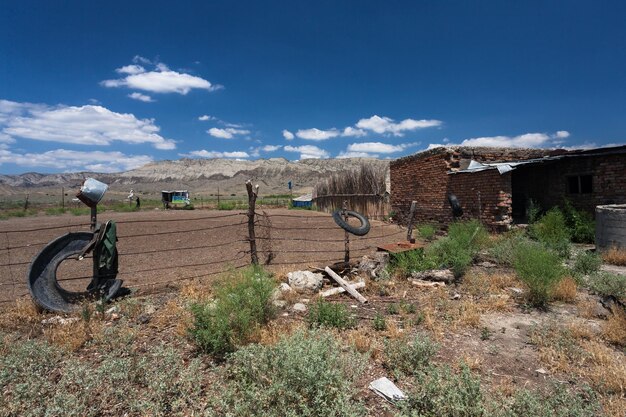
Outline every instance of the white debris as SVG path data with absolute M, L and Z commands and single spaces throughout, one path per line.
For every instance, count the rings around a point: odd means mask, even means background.
M 407 399 L 402 391 L 391 381 L 387 377 L 383 377 L 369 383 L 369 387 L 372 391 L 386 400 L 393 403 L 399 401 Z
M 66 318 L 59 316 L 55 316 L 50 318 L 42 320 L 41 323 L 45 325 L 53 325 L 55 324 L 66 325 L 79 321 L 79 318 L 75 317 Z
M 305 304 L 301 303 L 297 303 L 292 306 L 292 310 L 295 312 L 306 312 L 307 310 L 307 308 Z
M 319 273 L 315 273 L 308 271 L 296 271 L 288 273 L 289 286 L 297 291 L 318 291 L 321 289 L 323 282 L 323 275 Z

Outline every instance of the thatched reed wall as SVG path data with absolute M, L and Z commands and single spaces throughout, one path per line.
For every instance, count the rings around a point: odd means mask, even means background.
M 389 164 L 362 163 L 358 169 L 334 174 L 328 178 L 316 184 L 313 194 L 313 201 L 319 210 L 330 212 L 342 208 L 345 200 L 349 210 L 357 211 L 370 218 L 381 218 L 389 214 L 390 206 L 388 188 Z
M 388 194 L 379 195 L 377 194 L 342 194 L 338 195 L 334 195 L 316 196 L 313 200 L 319 211 L 330 212 L 343 208 L 344 201 L 347 201 L 347 209 L 355 211 L 364 214 L 367 218 L 381 219 L 388 215 L 390 211 L 390 200 Z

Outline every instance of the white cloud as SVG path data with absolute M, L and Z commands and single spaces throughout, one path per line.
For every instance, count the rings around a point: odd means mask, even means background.
M 262 149 L 265 152 L 273 152 L 278 150 L 282 148 L 282 146 L 278 145 L 265 145 L 267 146 L 263 146 Z
M 42 104 L 20 103 L 4 100 L 0 100 L 0 133 L 11 137 L 83 145 L 95 145 L 104 146 L 116 141 L 132 144 L 148 143 L 158 149 L 166 150 L 175 149 L 175 141 L 159 135 L 160 128 L 154 124 L 154 119 L 138 119 L 133 114 L 117 113 L 101 106 L 87 105 L 78 107 L 74 106 L 47 106 Z
M 202 78 L 185 73 L 170 70 L 166 64 L 160 62 L 155 64 L 155 69 L 149 72 L 139 65 L 127 65 L 115 70 L 119 73 L 127 75 L 122 78 L 101 81 L 101 85 L 112 88 L 115 87 L 124 87 L 156 93 L 176 93 L 185 95 L 193 89 L 201 89 L 209 91 L 214 91 L 224 87 L 219 85 L 214 85 L 210 82 Z M 150 63 L 150 61 L 136 55 L 134 62 Z
M 203 115 L 197 118 L 199 119 L 197 120 L 202 121 L 212 121 L 217 120 L 217 118 L 213 116 L 207 115 Z
M 571 134 L 567 131 L 557 131 L 553 136 L 554 138 L 563 139 L 568 138 L 570 135 Z
M 188 157 L 211 158 L 248 158 L 249 154 L 244 151 L 225 152 L 215 151 L 199 150 L 197 151 L 193 151 L 188 154 L 180 154 L 180 156 Z
M 402 151 L 410 146 L 415 144 L 408 144 L 392 145 L 379 142 L 366 142 L 364 143 L 355 143 L 351 144 L 347 147 L 347 151 L 350 152 L 378 153 L 393 153 Z
M 137 74 L 146 72 L 145 68 L 139 65 L 128 65 L 120 68 L 117 68 L 115 71 L 121 74 Z
M 39 153 L 17 153 L 6 150 L 0 150 L 0 165 L 4 163 L 12 163 L 20 166 L 44 168 L 51 168 L 68 171 L 118 172 L 133 169 L 141 166 L 153 161 L 152 157 L 145 155 L 126 155 L 120 152 L 112 152 L 92 151 L 86 152 L 60 149 Z
M 289 140 L 293 140 L 294 138 L 294 134 L 291 132 L 287 130 L 283 130 L 282 133 L 284 139 Z
M 128 97 L 129 97 L 136 100 L 144 102 L 154 102 L 154 101 L 150 96 L 142 94 L 137 92 L 134 92 L 128 95 Z
M 367 135 L 367 134 L 364 130 L 360 129 L 356 129 L 352 127 L 346 127 L 343 132 L 341 136 L 350 137 L 361 137 Z
M 206 131 L 212 136 L 218 138 L 227 139 L 231 139 L 237 135 L 243 135 L 251 133 L 249 130 L 230 128 L 223 129 L 214 127 Z
M 403 136 L 405 131 L 411 131 L 424 128 L 440 126 L 442 122 L 438 120 L 422 120 L 406 119 L 396 124 L 393 119 L 386 117 L 380 117 L 375 115 L 367 119 L 362 119 L 357 122 L 356 127 L 363 129 L 372 131 L 379 134 L 392 134 L 395 136 Z
M 135 63 L 140 63 L 146 65 L 151 65 L 152 63 L 152 61 L 146 58 L 142 57 L 136 54 L 132 61 Z
M 337 157 L 338 159 L 353 158 L 377 158 L 380 156 L 376 154 L 372 154 L 365 152 L 341 152 Z
M 288 152 L 300 152 L 300 159 L 311 159 L 328 158 L 330 153 L 316 146 L 308 145 L 304 145 L 296 147 L 292 146 L 285 146 L 284 150 Z
M 536 147 L 540 147 L 544 145 L 548 145 L 551 138 L 550 135 L 543 133 L 528 133 L 521 135 L 512 137 L 508 136 L 504 136 L 482 137 L 466 139 L 460 144 L 463 146 L 475 146 L 498 147 L 527 147 L 531 148 Z
M 340 135 L 340 132 L 336 129 L 325 130 L 321 130 L 316 128 L 309 129 L 305 129 L 296 131 L 296 136 L 302 139 L 309 140 L 317 141 L 321 141 L 336 137 Z

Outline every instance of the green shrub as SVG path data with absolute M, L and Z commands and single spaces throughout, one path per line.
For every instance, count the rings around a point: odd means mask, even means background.
M 584 417 L 601 415 L 601 409 L 596 395 L 590 388 L 586 387 L 580 392 L 569 391 L 565 385 L 555 385 L 553 389 L 546 393 L 537 393 L 523 389 L 517 392 L 510 400 L 505 399 L 492 403 L 489 415 L 496 417 L 518 417 L 522 416 L 545 417 L 559 416 L 576 417 Z
M 383 331 L 387 329 L 387 326 L 385 316 L 379 312 L 374 316 L 373 322 L 373 326 L 374 330 L 379 331 Z
M 251 267 L 238 274 L 230 274 L 218 284 L 215 292 L 216 296 L 214 301 L 193 304 L 190 309 L 194 317 L 194 324 L 188 331 L 200 350 L 218 356 L 233 351 L 236 346 L 247 342 L 249 337 L 259 326 L 268 322 L 273 316 L 275 311 L 271 303 L 271 297 L 275 288 L 275 283 L 271 276 L 258 267 Z
M 389 268 L 392 272 L 404 276 L 409 276 L 412 272 L 438 268 L 438 260 L 433 257 L 427 257 L 423 249 L 417 249 L 408 251 L 392 254 L 390 259 Z
M 595 243 L 595 222 L 591 213 L 584 211 L 575 209 L 569 200 L 565 200 L 563 208 L 563 212 L 567 226 L 570 228 L 572 241 L 578 243 Z
M 344 350 L 331 334 L 323 331 L 299 331 L 283 339 L 273 346 L 250 345 L 241 349 L 229 357 L 226 383 L 218 386 L 219 392 L 212 397 L 211 411 L 214 415 L 234 417 L 261 416 L 273 417 L 320 416 L 332 416 L 341 417 L 364 416 L 366 412 L 362 404 L 355 400 L 356 391 L 354 384 L 363 369 L 363 359 L 352 351 Z
M 342 329 L 351 328 L 356 324 L 355 320 L 350 313 L 345 305 L 340 303 L 335 303 L 329 302 L 321 298 L 309 308 L 308 319 L 309 327 L 332 327 Z
M 220 201 L 217 206 L 217 209 L 220 210 L 233 210 L 235 209 L 237 205 L 236 202 L 232 201 Z
M 430 224 L 423 224 L 425 225 L 421 225 L 417 226 L 417 230 L 421 238 L 425 239 L 426 240 L 431 240 L 434 236 L 436 232 L 436 227 Z
M 575 260 L 572 270 L 573 274 L 577 277 L 594 274 L 599 271 L 602 263 L 602 258 L 595 253 L 588 251 L 584 251 L 579 253 Z
M 420 372 L 415 375 L 414 389 L 408 393 L 408 399 L 400 403 L 400 411 L 399 416 L 442 417 L 475 417 L 485 415 L 484 397 L 480 383 L 480 378 L 472 375 L 471 371 L 466 366 L 462 367 L 458 375 L 447 366 L 439 368 L 430 367 L 424 372 Z
M 532 225 L 529 230 L 532 237 L 540 242 L 548 248 L 554 251 L 561 257 L 566 258 L 569 256 L 571 244 L 570 243 L 570 232 L 562 212 L 557 208 L 553 208 L 546 213 L 541 219 Z
M 140 352 L 129 349 L 122 355 L 104 355 L 100 361 L 86 362 L 70 357 L 46 343 L 17 341 L 0 349 L 0 384 L 3 388 L 0 415 L 39 416 L 62 416 L 145 415 L 157 416 L 184 415 L 196 414 L 204 408 L 201 393 L 203 375 L 200 360 L 184 361 L 182 356 L 172 349 L 159 346 Z
M 528 224 L 532 224 L 534 223 L 539 219 L 541 211 L 541 207 L 539 206 L 537 202 L 531 199 L 529 202 L 529 205 L 527 210 Z
M 518 229 L 516 230 L 512 230 L 497 237 L 488 251 L 488 255 L 498 264 L 506 266 L 512 266 L 514 262 L 514 256 L 516 247 L 521 244 L 525 244 L 529 242 L 529 240 L 526 236 L 523 230 Z
M 394 303 L 390 303 L 389 305 L 388 303 L 386 310 L 388 314 L 392 315 L 396 315 L 400 314 L 400 308 L 399 304 Z
M 607 272 L 599 272 L 599 273 L 591 275 L 588 280 L 588 285 L 590 289 L 599 295 L 604 296 L 612 296 L 618 299 L 626 299 L 626 276 L 624 275 Z
M 561 260 L 555 253 L 536 243 L 525 243 L 517 246 L 515 252 L 514 267 L 520 279 L 529 287 L 528 300 L 530 304 L 536 307 L 546 307 L 552 296 L 553 291 L 557 284 L 564 276 L 566 271 L 562 265 Z
M 414 375 L 422 371 L 429 363 L 438 350 L 438 345 L 430 340 L 428 336 L 417 334 L 411 342 L 406 338 L 385 341 L 385 366 L 396 374 Z

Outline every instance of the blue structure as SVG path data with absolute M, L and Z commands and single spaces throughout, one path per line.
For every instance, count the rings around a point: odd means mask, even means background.
M 292 206 L 294 207 L 307 208 L 311 208 L 312 206 L 312 194 L 307 194 L 302 196 L 295 198 L 292 199 Z

